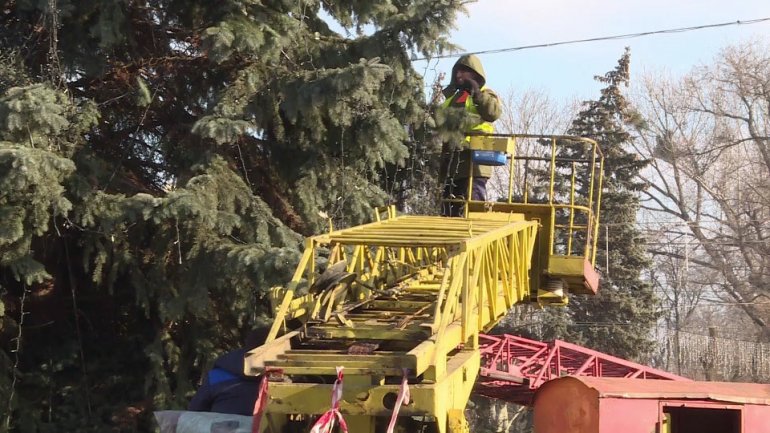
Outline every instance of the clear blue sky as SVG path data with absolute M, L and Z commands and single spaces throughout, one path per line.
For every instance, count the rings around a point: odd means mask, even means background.
M 451 40 L 467 52 L 614 35 L 770 17 L 770 0 L 542 0 L 537 2 L 512 0 L 480 0 L 468 6 L 468 16 L 459 15 Z M 756 24 L 724 27 L 614 41 L 605 41 L 485 55 L 480 56 L 486 70 L 490 86 L 501 92 L 511 89 L 540 88 L 557 98 L 595 98 L 599 87 L 593 80 L 593 75 L 602 74 L 614 67 L 625 46 L 630 46 L 632 79 L 643 73 L 667 72 L 679 76 L 697 65 L 707 62 L 727 45 L 752 39 L 770 41 L 770 21 Z M 430 62 L 418 61 L 413 63 L 418 71 L 425 72 L 425 81 L 432 82 L 437 72 L 449 72 L 456 58 Z

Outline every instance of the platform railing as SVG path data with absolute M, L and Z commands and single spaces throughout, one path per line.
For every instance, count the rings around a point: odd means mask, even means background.
M 479 150 L 505 153 L 507 157 L 505 167 L 507 171 L 507 195 L 500 197 L 498 203 L 538 206 L 549 205 L 553 210 L 554 216 L 547 227 L 549 238 L 554 240 L 550 245 L 550 255 L 582 256 L 595 266 L 604 166 L 604 158 L 598 143 L 588 138 L 562 135 L 514 134 L 480 134 L 471 136 L 468 146 L 470 151 Z M 443 200 L 448 203 L 460 204 L 480 202 L 460 198 Z M 474 169 L 470 168 L 468 190 L 464 197 L 470 197 Z M 469 206 L 465 206 L 465 217 L 469 211 Z M 526 154 L 518 154 L 526 148 Z

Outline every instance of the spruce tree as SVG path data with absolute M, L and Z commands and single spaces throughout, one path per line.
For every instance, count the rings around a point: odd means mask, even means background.
M 648 162 L 628 150 L 632 138 L 627 126 L 641 121 L 624 96 L 622 87 L 629 84 L 630 52 L 627 48 L 612 71 L 594 78 L 605 85 L 598 99 L 584 102 L 583 107 L 568 129 L 569 135 L 591 138 L 597 142 L 604 156 L 604 187 L 601 200 L 600 225 L 596 264 L 601 276 L 599 292 L 595 297 L 572 296 L 566 310 L 548 312 L 545 321 L 545 337 L 567 339 L 623 358 L 640 359 L 651 349 L 651 331 L 657 319 L 655 297 L 650 283 L 642 279 L 642 274 L 650 263 L 645 251 L 645 242 L 636 224 L 637 213 L 640 207 L 639 193 L 647 186 L 639 180 L 638 174 Z M 583 147 L 566 145 L 562 156 L 587 158 Z M 584 182 L 579 185 L 577 194 L 587 196 L 588 185 Z
M 414 144 L 406 132 L 420 129 L 426 116 L 421 77 L 410 65 L 411 55 L 427 56 L 451 46 L 444 39 L 463 0 L 429 0 L 365 2 L 350 0 L 143 1 L 13 0 L 0 10 L 0 333 L 0 403 L 3 429 L 22 432 L 61 431 L 150 430 L 149 413 L 157 408 L 183 408 L 204 371 L 218 354 L 238 346 L 246 332 L 268 316 L 265 295 L 270 286 L 288 281 L 298 258 L 302 236 L 326 229 L 329 214 L 337 227 L 371 220 L 373 206 L 389 201 L 384 172 L 409 160 Z

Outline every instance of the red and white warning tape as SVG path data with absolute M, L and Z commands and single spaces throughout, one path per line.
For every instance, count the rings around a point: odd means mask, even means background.
M 270 372 L 279 372 L 282 370 L 272 369 L 266 369 L 262 375 L 257 399 L 253 410 L 252 433 L 259 433 L 264 412 L 267 405 L 268 395 L 269 378 Z
M 319 417 L 311 429 L 309 433 L 331 433 L 334 427 L 335 419 L 339 424 L 341 433 L 347 433 L 348 429 L 347 425 L 340 411 L 340 402 L 342 398 L 343 382 L 343 371 L 344 367 L 336 367 L 337 377 L 333 386 L 331 408 Z M 271 370 L 266 370 L 263 374 L 260 385 L 258 397 L 254 405 L 253 416 L 252 433 L 260 433 L 261 423 L 268 400 L 268 392 L 269 382 L 268 377 Z M 407 379 L 408 374 L 408 370 L 404 368 L 402 381 L 390 421 L 388 426 L 387 433 L 393 433 L 401 406 L 410 404 L 410 392 Z
M 331 433 L 333 429 L 335 420 L 339 422 L 341 432 L 346 433 L 348 432 L 347 425 L 339 410 L 342 397 L 343 375 L 343 367 L 336 367 L 337 375 L 332 392 L 332 408 L 320 416 L 311 429 L 310 433 Z
M 393 411 L 387 431 L 387 433 L 393 433 L 396 423 L 399 411 L 402 405 L 408 405 L 410 401 L 410 391 L 408 385 L 407 378 L 408 370 L 403 368 L 403 376 L 401 385 Z

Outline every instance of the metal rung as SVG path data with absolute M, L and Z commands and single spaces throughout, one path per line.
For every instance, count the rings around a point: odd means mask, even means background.
M 276 364 L 272 362 L 266 362 L 267 365 L 281 369 L 283 374 L 287 375 L 308 376 L 336 376 L 336 366 L 296 366 Z M 345 376 L 365 375 L 392 376 L 399 377 L 403 374 L 403 369 L 399 367 L 382 368 L 356 367 L 349 367 L 345 366 Z
M 415 357 L 404 354 L 390 355 L 384 355 L 377 352 L 367 355 L 335 354 L 314 354 L 311 358 L 305 354 L 286 353 L 284 354 L 279 354 L 277 362 L 289 363 L 298 366 L 336 366 L 343 365 L 352 367 L 371 368 L 377 367 L 394 368 L 402 366 L 408 368 L 415 365 Z
M 317 326 L 308 329 L 308 335 L 312 337 L 317 337 L 337 339 L 353 339 L 376 340 L 388 340 L 417 341 L 429 338 L 429 333 L 423 329 L 417 329 L 413 327 L 404 330 L 394 329 L 389 329 L 385 327 L 348 328 L 334 327 L 329 328 Z

